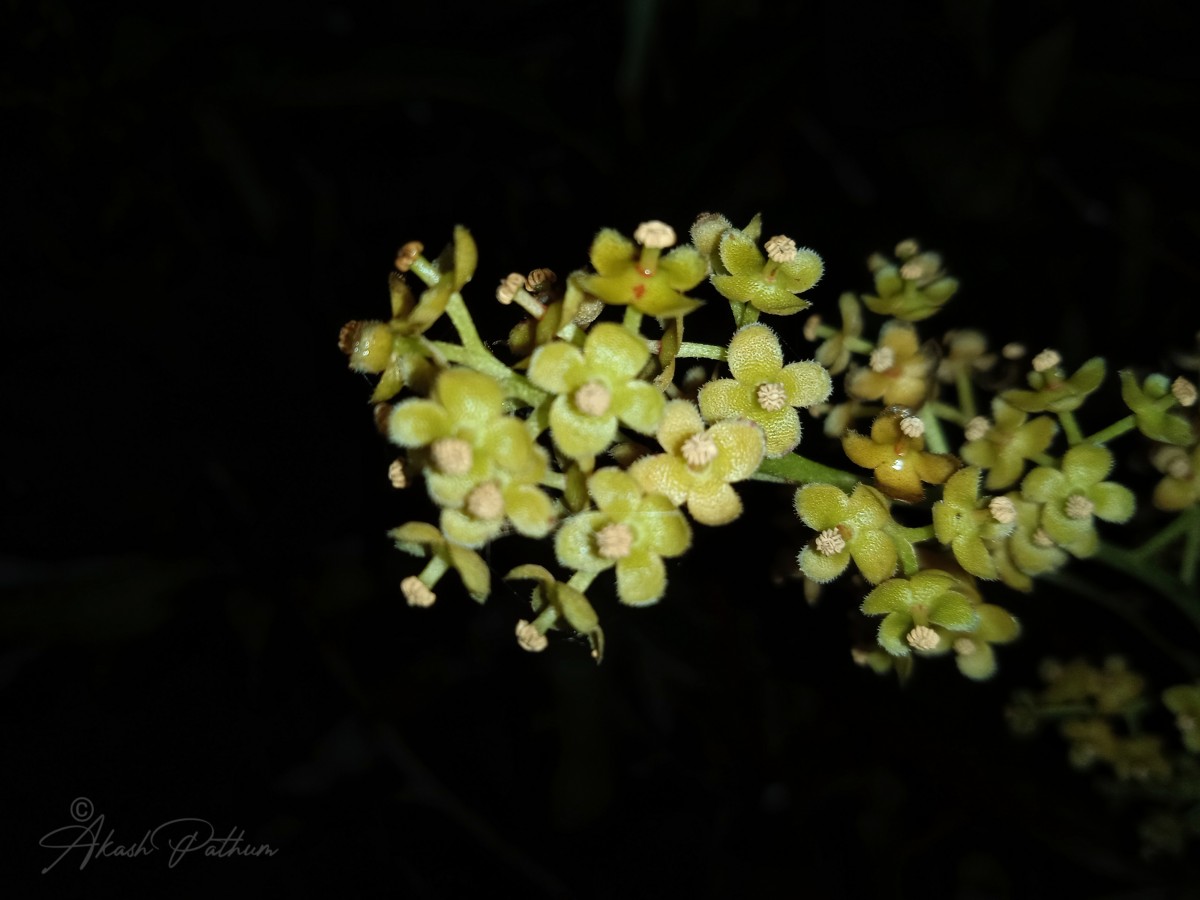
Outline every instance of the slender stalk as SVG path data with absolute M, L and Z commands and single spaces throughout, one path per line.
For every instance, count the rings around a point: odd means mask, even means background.
M 799 485 L 816 482 L 832 484 L 844 490 L 851 490 L 860 483 L 861 479 L 854 474 L 822 464 L 793 453 L 777 459 L 765 459 L 752 477 L 756 480 L 783 482 Z
M 1086 438 L 1086 443 L 1097 444 L 1103 444 L 1135 428 L 1137 419 L 1131 414 Z
M 680 345 L 675 358 L 700 358 L 724 361 L 726 357 L 726 348 L 703 343 L 684 341 Z
M 931 452 L 940 454 L 949 452 L 949 445 L 942 429 L 937 415 L 934 410 L 934 404 L 928 402 L 918 414 L 925 426 L 925 442 L 927 447 Z
M 448 569 L 449 565 L 447 558 L 440 554 L 434 553 L 418 577 L 421 582 L 431 589 L 436 586 L 437 582 Z
M 643 313 L 633 305 L 626 306 L 623 321 L 624 327 L 635 335 L 640 335 Z
M 457 332 L 463 346 L 469 349 L 487 351 L 479 335 L 472 318 L 460 293 L 456 292 L 451 295 L 446 308 L 446 312 Z
M 1196 582 L 1197 568 L 1200 563 L 1200 520 L 1193 518 L 1192 527 L 1188 530 L 1185 538 L 1183 555 L 1180 567 L 1180 577 L 1182 582 L 1190 587 L 1194 587 Z
M 895 524 L 887 526 L 888 533 L 894 536 L 899 537 L 910 543 L 919 543 L 934 537 L 935 533 L 934 526 L 932 525 L 917 527 L 908 527 Z
M 961 413 L 965 422 L 977 416 L 973 385 L 971 381 L 969 372 L 961 368 L 956 374 L 956 389 Z
M 571 587 L 583 594 L 588 589 L 595 578 L 600 573 L 593 572 L 576 571 L 567 583 Z
M 1190 530 L 1200 526 L 1200 506 L 1193 506 L 1177 515 L 1168 525 L 1130 552 L 1135 557 L 1146 562 Z
M 1072 446 L 1082 443 L 1084 439 L 1080 428 L 1073 412 L 1069 411 L 1064 411 L 1057 414 L 1068 442 Z
M 931 410 L 940 418 L 960 426 L 965 425 L 968 419 L 961 411 L 947 404 L 937 401 L 927 404 L 927 408 Z

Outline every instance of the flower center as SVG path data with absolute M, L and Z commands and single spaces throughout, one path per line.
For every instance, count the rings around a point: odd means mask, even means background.
M 841 552 L 845 549 L 846 545 L 845 539 L 838 528 L 831 528 L 818 533 L 814 543 L 816 551 L 824 556 L 831 556 Z
M 1003 496 L 993 497 L 988 506 L 989 511 L 994 520 L 1002 524 L 1007 524 L 1012 522 L 1016 519 L 1017 511 L 1014 503 L 1010 498 Z
M 681 454 L 689 468 L 693 470 L 701 469 L 715 459 L 718 453 L 718 449 L 712 437 L 706 432 L 701 432 L 689 438 L 681 447 Z
M 1068 517 L 1074 519 L 1085 519 L 1092 515 L 1095 507 L 1093 502 L 1087 497 L 1081 494 L 1074 494 L 1067 499 L 1065 506 L 1065 512 Z
M 409 605 L 426 608 L 432 605 L 436 600 L 436 594 L 416 576 L 407 576 L 401 583 L 401 590 Z
M 756 393 L 756 399 L 760 407 L 767 411 L 777 411 L 787 406 L 787 398 L 786 391 L 782 383 L 770 382 L 759 384 Z
M 624 523 L 610 523 L 597 531 L 595 536 L 597 551 L 600 556 L 606 559 L 615 560 L 627 557 L 631 552 L 634 536 L 631 527 Z
M 438 470 L 445 474 L 455 476 L 467 474 L 473 463 L 473 454 L 471 446 L 463 439 L 446 437 L 437 439 L 431 446 L 431 450 L 433 461 Z
M 923 420 L 916 416 L 905 416 L 899 423 L 900 431 L 909 438 L 916 438 L 920 437 L 924 434 L 925 428 Z
M 496 482 L 489 481 L 475 487 L 467 496 L 465 505 L 468 513 L 476 519 L 487 520 L 495 520 L 504 516 L 505 506 L 502 493 Z
M 772 261 L 780 264 L 793 261 L 796 257 L 797 247 L 795 241 L 784 235 L 777 235 L 768 239 L 764 245 L 768 258 Z
M 982 416 L 977 416 L 968 421 L 965 427 L 964 437 L 969 441 L 974 441 L 984 439 L 990 430 L 991 425 L 988 419 Z
M 885 373 L 895 365 L 896 359 L 895 351 L 891 347 L 881 346 L 872 350 L 869 359 L 869 366 L 871 370 L 877 373 Z
M 918 625 L 909 632 L 906 637 L 907 643 L 915 649 L 923 651 L 930 651 L 937 647 L 940 639 L 937 632 L 927 626 Z
M 590 381 L 579 387 L 575 392 L 573 398 L 576 406 L 583 414 L 595 417 L 603 416 L 609 410 L 611 403 L 611 395 L 608 389 L 598 381 Z

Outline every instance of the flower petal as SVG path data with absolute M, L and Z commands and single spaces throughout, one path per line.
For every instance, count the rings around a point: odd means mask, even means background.
M 685 515 L 663 494 L 648 494 L 644 499 L 634 521 L 639 540 L 652 552 L 665 557 L 674 557 L 682 554 L 691 546 L 692 532 Z
M 520 534 L 534 538 L 544 538 L 556 525 L 556 517 L 553 503 L 544 491 L 532 484 L 511 484 L 503 490 L 506 513 L 509 520 Z
M 665 495 L 676 505 L 682 504 L 686 501 L 691 484 L 686 467 L 682 461 L 675 457 L 664 453 L 640 459 L 630 467 L 629 472 L 647 493 L 659 493 Z
M 813 483 L 802 486 L 796 493 L 794 503 L 797 513 L 806 526 L 817 531 L 823 531 L 835 527 L 843 522 L 848 517 L 849 499 L 841 489 L 833 485 L 821 483 Z
M 654 434 L 658 427 L 666 404 L 666 397 L 659 389 L 649 382 L 634 380 L 614 387 L 611 407 L 622 423 L 642 434 Z
M 711 463 L 711 472 L 723 481 L 732 482 L 746 479 L 758 469 L 765 452 L 765 437 L 762 430 L 758 425 L 746 420 L 727 420 L 713 425 L 708 432 L 718 449 L 717 457 Z
M 557 394 L 562 394 L 574 389 L 584 380 L 583 368 L 584 364 L 584 355 L 577 347 L 565 341 L 557 340 L 536 348 L 531 358 L 528 371 L 528 379 L 541 389 Z
M 784 386 L 789 405 L 795 407 L 806 407 L 821 403 L 828 399 L 832 391 L 832 381 L 829 371 L 817 361 L 802 361 L 789 364 L 782 369 L 779 380 Z
M 677 455 L 686 440 L 705 428 L 697 407 L 688 400 L 673 400 L 666 403 L 656 435 L 658 442 L 668 454 Z
M 603 373 L 610 376 L 615 382 L 634 378 L 649 359 L 650 351 L 645 340 L 619 324 L 611 322 L 602 322 L 593 326 L 588 333 L 583 353 L 589 372 Z
M 389 440 L 403 447 L 416 447 L 428 445 L 438 438 L 448 435 L 450 428 L 450 419 L 445 409 L 439 404 L 431 400 L 420 398 L 411 398 L 403 401 L 394 408 L 388 422 Z
M 739 381 L 755 387 L 760 383 L 778 381 L 783 362 L 783 355 L 779 339 L 774 330 L 763 324 L 755 323 L 743 327 L 735 333 L 728 346 L 727 361 L 731 374 Z
M 647 551 L 636 550 L 628 556 L 617 561 L 617 591 L 619 600 L 624 604 L 636 606 L 647 605 L 657 602 L 665 591 L 666 585 L 665 565 L 658 556 Z
M 567 518 L 555 534 L 555 554 L 560 565 L 568 568 L 586 572 L 600 572 L 610 567 L 614 561 L 601 557 L 595 550 L 594 533 L 610 522 L 609 518 L 601 512 L 583 512 Z
M 747 416 L 756 406 L 754 389 L 734 379 L 730 378 L 711 381 L 702 386 L 697 399 L 703 416 L 708 422 L 715 422 L 727 419 Z
M 848 566 L 851 559 L 849 549 L 844 549 L 837 553 L 827 556 L 817 552 L 811 542 L 800 551 L 798 562 L 806 577 L 818 584 L 824 584 L 832 581 L 843 573 Z
M 880 531 L 860 532 L 855 534 L 848 549 L 855 563 L 865 579 L 872 584 L 878 584 L 889 578 L 895 573 L 898 563 L 898 553 L 895 543 L 888 534 Z
M 743 231 L 736 229 L 729 229 L 722 236 L 719 246 L 719 256 L 726 269 L 735 275 L 759 274 L 766 260 L 753 239 Z
M 441 530 L 451 542 L 478 549 L 501 532 L 504 519 L 484 520 L 476 519 L 456 509 L 443 509 L 440 518 Z
M 617 420 L 615 415 L 591 416 L 580 413 L 573 408 L 566 395 L 559 394 L 550 406 L 549 420 L 553 441 L 562 453 L 573 459 L 597 455 L 611 445 L 617 433 Z
M 596 505 L 611 521 L 624 522 L 628 521 L 639 507 L 643 498 L 643 490 L 636 480 L 627 472 L 614 467 L 608 467 L 597 470 L 588 480 L 588 491 Z
M 726 524 L 738 518 L 742 511 L 742 502 L 734 489 L 728 483 L 715 486 L 707 485 L 693 490 L 688 494 L 687 507 L 689 512 L 696 521 L 702 524 L 713 526 Z
M 606 228 L 598 232 L 589 250 L 589 256 L 593 267 L 601 276 L 610 276 L 618 273 L 632 262 L 637 252 L 634 243 L 615 229 Z

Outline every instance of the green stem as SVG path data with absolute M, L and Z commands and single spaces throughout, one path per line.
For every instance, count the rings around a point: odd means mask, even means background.
M 535 386 L 523 376 L 516 373 L 493 356 L 482 345 L 477 349 L 439 341 L 431 341 L 430 343 L 447 361 L 460 363 L 497 379 L 502 385 L 507 396 L 515 397 L 530 406 L 536 407 L 551 395 Z
M 1073 412 L 1069 411 L 1064 411 L 1057 414 L 1069 444 L 1072 446 L 1082 443 L 1084 439 L 1080 428 Z
M 592 572 L 577 571 L 566 584 L 581 593 L 585 593 L 599 572 Z
M 434 554 L 430 559 L 418 577 L 421 582 L 431 589 L 435 587 L 439 579 L 445 574 L 449 567 L 449 563 L 446 557 L 440 554 Z
M 857 486 L 861 481 L 859 477 L 851 473 L 822 464 L 793 453 L 777 459 L 764 459 L 756 473 L 750 477 L 757 480 L 781 482 L 799 485 L 810 483 L 828 483 L 848 491 Z
M 1169 524 L 1156 534 L 1152 536 L 1131 552 L 1134 556 L 1147 563 L 1153 557 L 1190 530 L 1200 526 L 1200 506 L 1193 506 L 1177 515 Z
M 896 548 L 903 572 L 906 577 L 911 577 L 919 572 L 919 564 L 913 544 L 900 535 L 888 531 L 891 533 L 893 543 Z
M 626 307 L 623 320 L 624 327 L 632 333 L 640 336 L 643 313 L 634 306 L 630 305 Z
M 942 429 L 933 403 L 927 403 L 920 412 L 919 416 L 925 427 L 924 435 L 926 446 L 932 453 L 943 454 L 949 452 L 949 445 Z
M 544 486 L 560 492 L 564 492 L 566 488 L 566 481 L 564 473 L 550 471 L 545 473 L 539 482 Z
M 446 308 L 447 314 L 458 333 L 462 345 L 469 349 L 487 351 L 479 335 L 472 318 L 460 293 L 456 292 L 451 295 Z
M 1102 444 L 1131 430 L 1136 427 L 1136 417 L 1131 414 L 1086 438 L 1086 442 L 1092 444 Z
M 423 256 L 419 255 L 412 262 L 410 270 L 415 275 L 428 287 L 433 287 L 439 282 L 441 275 L 435 264 Z
M 968 419 L 961 411 L 947 404 L 937 401 L 933 401 L 926 406 L 939 417 L 960 426 L 964 426 Z
M 965 423 L 977 415 L 973 386 L 968 372 L 963 368 L 956 373 L 956 388 L 960 409 Z
M 1039 453 L 1028 457 L 1030 460 L 1038 465 L 1053 468 L 1057 468 L 1059 463 L 1058 459 L 1048 454 L 1043 453 Z
M 898 524 L 891 524 L 886 527 L 888 533 L 902 538 L 911 543 L 919 543 L 930 539 L 935 536 L 934 526 L 932 525 L 917 527 L 912 527 L 902 526 Z
M 684 341 L 680 345 L 675 358 L 700 358 L 724 361 L 726 357 L 726 348 L 708 344 Z
M 1187 532 L 1184 545 L 1184 549 L 1180 567 L 1180 579 L 1187 586 L 1194 587 L 1196 582 L 1197 568 L 1200 563 L 1200 520 L 1193 516 L 1192 525 Z
M 852 352 L 865 355 L 869 355 L 875 348 L 875 344 L 863 338 L 846 336 L 844 340 L 844 346 Z M 825 339 L 842 334 L 841 330 L 830 325 L 820 324 L 815 330 L 816 338 Z

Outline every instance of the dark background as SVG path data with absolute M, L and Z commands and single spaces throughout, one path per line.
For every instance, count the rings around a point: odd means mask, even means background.
M 747 522 L 701 533 L 695 553 L 670 567 L 673 590 L 654 610 L 625 610 L 598 590 L 610 655 L 597 669 L 579 644 L 559 639 L 540 657 L 519 652 L 511 636 L 526 595 L 501 584 L 481 609 L 447 583 L 429 612 L 404 607 L 396 584 L 420 565 L 389 547 L 385 529 L 428 512 L 419 492 L 393 493 L 384 476 L 391 454 L 370 423 L 367 380 L 348 372 L 334 344 L 343 321 L 387 314 L 386 273 L 398 244 L 418 237 L 435 253 L 461 221 L 481 247 L 474 303 L 507 271 L 582 266 L 593 231 L 661 217 L 683 231 L 698 212 L 718 209 L 740 224 L 755 214 L 826 256 L 827 278 L 811 295 L 828 311 L 842 289 L 868 289 L 864 257 L 913 234 L 942 251 L 965 287 L 928 335 L 950 326 L 984 325 L 993 337 L 1154 366 L 1195 344 L 1200 148 L 1188 133 L 1200 114 L 1192 25 L 1183 2 L 1142 2 L 1114 16 L 1089 3 L 732 2 L 291 4 L 93 4 L 9 1 L 3 30 L 4 308 L 0 666 L 2 881 L 14 896 L 98 896 L 117 886 L 171 895 L 463 897 L 517 891 L 529 898 L 787 897 L 881 892 L 888 897 L 1184 897 L 1197 884 L 1195 863 L 1139 858 L 1135 810 L 1115 808 L 1067 763 L 1055 734 L 1019 742 L 1008 735 L 1001 711 L 1013 689 L 1034 684 L 1040 657 L 1123 650 L 1154 677 L 1180 677 L 1118 617 L 1051 587 L 1020 599 L 996 592 L 1024 621 L 1026 640 L 1001 652 L 1001 676 L 980 686 L 933 662 L 905 689 L 851 665 L 855 595 L 832 592 L 810 609 L 795 583 L 773 584 L 770 567 L 801 543 L 786 490 L 750 488 Z M 272 859 L 99 859 L 79 871 L 77 853 L 41 877 L 53 854 L 37 845 L 82 795 L 127 844 L 162 821 L 193 816 L 279 849 Z M 541 551 L 516 539 L 492 551 L 497 574 Z M 780 326 L 795 353 L 806 352 L 798 317 Z M 510 320 L 490 310 L 491 337 L 502 338 Z

